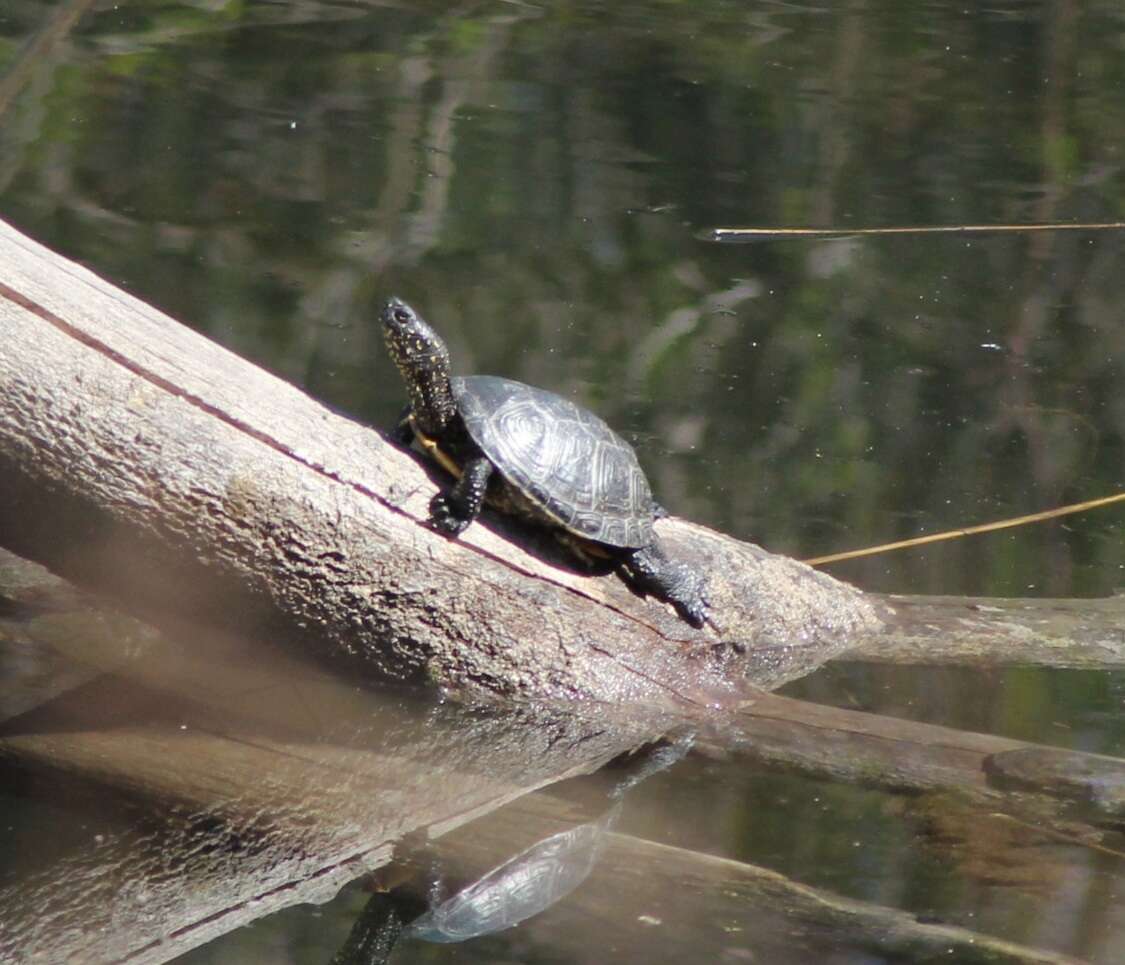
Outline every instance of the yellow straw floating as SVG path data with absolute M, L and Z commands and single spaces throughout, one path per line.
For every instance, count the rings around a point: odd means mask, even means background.
M 852 559 L 964 537 L 1047 520 L 1096 508 L 1125 500 L 1125 492 L 1024 516 L 929 535 L 805 560 L 808 565 L 818 565 Z

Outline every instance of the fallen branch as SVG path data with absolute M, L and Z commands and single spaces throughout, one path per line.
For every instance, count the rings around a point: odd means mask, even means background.
M 6 227 L 0 227 L 0 323 L 5 330 L 0 375 L 0 542 L 82 583 L 125 600 L 134 612 L 210 617 L 261 633 L 296 635 L 305 646 L 359 655 L 380 673 L 401 677 L 420 673 L 440 686 L 494 694 L 596 699 L 707 711 L 806 672 L 845 648 L 859 632 L 877 627 L 874 609 L 859 591 L 800 564 L 679 520 L 658 522 L 661 539 L 709 575 L 715 627 L 695 632 L 663 604 L 638 597 L 613 576 L 595 577 L 576 570 L 547 536 L 493 519 L 450 541 L 425 526 L 433 485 L 425 467 L 369 429 L 345 418 Z
M 869 598 L 883 605 L 884 631 L 859 637 L 846 659 L 921 665 L 938 664 L 987 667 L 1004 666 L 1039 666 L 1092 670 L 1125 669 L 1125 595 L 1099 599 L 997 599 L 993 598 L 873 596 Z
M 0 223 L 0 479 L 0 543 L 120 602 L 127 609 L 160 624 L 174 617 L 295 642 L 309 652 L 350 655 L 384 677 L 420 677 L 450 690 L 511 698 L 588 699 L 701 715 L 738 706 L 760 688 L 773 688 L 839 656 L 924 662 L 966 660 L 1119 666 L 1124 645 L 1120 619 L 1107 601 L 1104 620 L 1089 619 L 1095 607 L 1079 603 L 1046 627 L 1041 603 L 998 604 L 870 596 L 801 564 L 679 519 L 659 520 L 660 537 L 676 555 L 708 575 L 713 624 L 695 632 L 662 603 L 637 596 L 616 577 L 578 571 L 547 534 L 491 515 L 455 540 L 444 539 L 426 526 L 433 471 L 371 430 L 344 417 Z

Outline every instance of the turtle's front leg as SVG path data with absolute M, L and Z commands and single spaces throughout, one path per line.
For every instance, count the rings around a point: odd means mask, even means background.
M 481 455 L 468 459 L 463 468 L 461 478 L 448 491 L 435 495 L 430 504 L 431 524 L 440 531 L 452 536 L 458 535 L 479 515 L 487 491 L 488 483 L 494 467 L 486 456 Z

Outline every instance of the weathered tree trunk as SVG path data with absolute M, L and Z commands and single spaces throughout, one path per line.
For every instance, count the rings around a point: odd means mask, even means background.
M 0 542 L 158 622 L 168 614 L 301 641 L 306 647 L 358 656 L 377 672 L 394 677 L 422 676 L 443 687 L 479 693 L 626 702 L 696 714 L 739 703 L 851 649 L 860 658 L 933 661 L 953 639 L 957 659 L 983 639 L 983 661 L 1045 634 L 1032 604 L 996 615 L 964 601 L 930 601 L 922 611 L 908 599 L 874 598 L 813 569 L 679 519 L 658 522 L 662 541 L 708 574 L 713 623 L 693 631 L 662 603 L 634 595 L 616 576 L 593 576 L 576 569 L 548 535 L 490 515 L 454 541 L 441 537 L 424 525 L 434 482 L 429 469 L 370 429 L 344 417 L 0 223 Z M 1067 622 L 1056 613 L 1049 640 L 1036 650 L 1065 665 L 1067 627 L 1081 635 L 1083 660 L 1121 665 L 1125 639 L 1115 612 L 1095 624 L 1077 609 Z
M 858 591 L 797 563 L 682 521 L 660 521 L 661 538 L 709 574 L 714 626 L 695 632 L 663 604 L 636 596 L 614 576 L 592 577 L 573 568 L 548 537 L 491 519 L 448 541 L 424 525 L 434 484 L 418 461 L 381 438 L 5 226 L 0 228 L 0 542 L 85 585 L 109 592 L 144 614 L 173 611 L 276 632 L 302 630 L 304 639 L 363 656 L 380 672 L 398 676 L 422 673 L 440 686 L 493 693 L 586 698 L 705 709 L 745 697 L 754 684 L 771 685 L 806 672 L 878 625 L 873 608 Z
M 1076 669 L 1120 669 L 1125 667 L 1125 594 L 1102 599 L 1008 599 L 949 597 L 868 596 L 878 605 L 883 624 L 879 633 L 859 637 L 847 656 L 852 659 L 905 664 L 953 664 L 964 666 L 1034 665 Z

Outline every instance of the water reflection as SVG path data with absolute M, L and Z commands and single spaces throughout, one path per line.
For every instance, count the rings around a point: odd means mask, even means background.
M 671 766 L 689 751 L 691 740 L 687 735 L 674 742 L 657 743 L 636 753 L 613 773 L 608 805 L 595 817 L 543 836 L 542 821 L 529 820 L 526 813 L 497 812 L 490 820 L 510 842 L 530 833 L 535 841 L 471 881 L 454 884 L 457 879 L 479 872 L 482 836 L 486 841 L 491 829 L 477 821 L 467 833 L 416 849 L 406 861 L 422 871 L 422 884 L 400 885 L 372 896 L 340 952 L 333 960 L 334 965 L 374 964 L 386 960 L 399 939 L 446 944 L 458 943 L 508 929 L 538 914 L 567 897 L 587 879 L 603 853 L 609 831 L 618 820 L 627 791 L 653 773 Z M 566 787 L 555 787 L 551 793 L 566 795 Z M 482 851 L 491 861 L 491 848 Z
M 399 386 L 381 360 L 372 308 L 396 290 L 442 321 L 464 371 L 501 373 L 578 398 L 635 439 L 660 499 L 674 511 L 801 557 L 1029 511 L 1120 489 L 1125 440 L 1122 241 L 1119 234 L 768 244 L 737 250 L 699 242 L 694 232 L 721 224 L 842 226 L 1121 219 L 1124 15 L 1118 2 L 962 4 L 647 2 L 549 4 L 47 3 L 10 3 L 0 18 L 0 212 L 39 238 L 347 411 L 388 426 L 399 409 Z M 536 774 L 547 737 L 520 751 L 519 726 L 432 712 L 449 757 L 395 717 L 398 700 L 415 725 L 432 711 L 396 694 L 383 706 L 345 682 L 289 666 L 280 685 L 263 672 L 277 659 L 208 651 L 230 674 L 198 674 L 170 696 L 164 680 L 179 651 L 106 678 L 104 635 L 58 627 L 49 653 L 11 632 L 1 680 L 5 710 L 26 715 L 4 739 L 1 943 L 22 920 L 49 955 L 66 941 L 148 940 L 138 960 L 176 954 L 166 924 L 223 908 L 215 932 L 302 895 L 323 899 L 415 821 L 451 821 Z M 600 961 L 625 948 L 688 959 L 887 960 L 894 951 L 824 928 L 815 943 L 782 912 L 756 914 L 732 860 L 758 863 L 831 891 L 1115 964 L 1125 946 L 1119 840 L 1086 850 L 945 798 L 916 798 L 731 762 L 692 760 L 638 788 L 605 857 L 576 895 L 519 928 L 457 950 L 485 961 L 534 954 Z M 802 692 L 825 701 L 1120 754 L 1121 679 L 1100 674 L 943 672 L 850 667 L 805 682 Z M 868 589 L 986 594 L 1093 594 L 1117 589 L 1125 572 L 1125 525 L 1112 513 L 838 569 Z M 318 961 L 331 957 L 365 898 L 344 892 L 336 904 L 279 911 L 268 929 L 234 931 L 214 960 L 278 960 L 255 943 L 308 947 L 333 922 Z M 435 773 L 467 778 L 464 802 L 451 804 L 423 773 L 436 752 Z M 614 934 L 593 950 L 574 936 L 605 927 L 607 908 L 621 913 Z M 514 751 L 506 766 L 472 744 L 472 733 Z M 202 870 L 198 895 L 176 885 L 189 866 Z M 704 872 L 677 849 L 720 855 Z M 567 746 L 570 725 L 546 722 Z M 291 873 L 308 891 L 285 891 Z
M 72 619 L 69 641 L 57 632 L 49 645 L 32 625 L 32 638 L 58 660 L 87 667 L 85 682 L 42 693 L 35 706 L 0 723 L 0 759 L 6 792 L 53 808 L 42 814 L 16 806 L 5 808 L 16 847 L 0 878 L 0 958 L 24 961 L 162 961 L 238 926 L 298 902 L 322 902 L 347 882 L 387 863 L 403 837 L 435 838 L 561 777 L 589 771 L 661 731 L 652 718 L 610 724 L 575 709 L 507 711 L 440 704 L 423 694 L 366 689 L 264 645 L 201 631 L 179 640 L 134 633 L 97 640 L 89 631 L 98 614 L 90 612 L 84 625 Z

